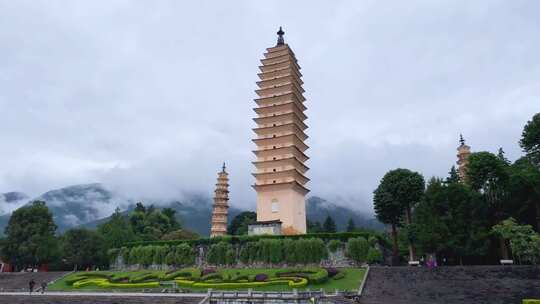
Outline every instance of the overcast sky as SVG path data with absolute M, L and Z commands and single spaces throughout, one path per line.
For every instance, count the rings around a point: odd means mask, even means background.
M 308 120 L 310 193 L 370 211 L 372 192 L 386 171 L 400 166 L 421 172 L 426 177 L 445 176 L 454 162 L 460 132 L 474 151 L 495 151 L 502 146 L 512 161 L 521 155 L 518 141 L 524 124 L 540 109 L 540 1 L 533 1 L 198 1 L 0 1 L 0 193 L 16 190 L 33 195 L 72 184 L 101 182 L 118 191 L 137 197 L 173 198 L 192 191 L 212 195 L 216 174 L 225 160 L 231 177 L 231 204 L 254 208 L 256 195 L 252 188 L 253 110 L 259 61 L 267 47 L 275 46 L 277 27 L 284 26 L 286 41 L 296 53 L 303 74 Z

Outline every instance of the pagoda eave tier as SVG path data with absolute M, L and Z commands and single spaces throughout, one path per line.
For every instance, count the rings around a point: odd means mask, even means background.
M 272 78 L 266 79 L 256 82 L 256 83 L 259 87 L 260 88 L 269 88 L 289 83 L 293 83 L 297 86 L 302 87 L 300 86 L 304 83 L 303 82 L 300 78 L 295 75 L 294 76 L 291 70 L 291 73 L 289 73 L 285 75 L 277 76 Z
M 288 59 L 280 62 L 274 63 L 275 64 L 263 65 L 259 66 L 259 70 L 263 73 L 266 73 L 275 71 L 287 68 L 289 68 L 300 71 L 300 68 L 295 62 Z
M 259 97 L 263 98 L 266 97 L 271 97 L 284 94 L 291 93 L 291 92 L 295 94 L 299 97 L 305 92 L 305 90 L 297 85 L 293 82 L 288 82 L 290 83 L 283 83 L 279 85 L 273 86 L 272 87 L 260 88 L 255 91 Z
M 293 112 L 288 112 L 290 113 L 286 113 L 282 114 L 256 118 L 252 119 L 259 125 L 266 125 L 276 123 L 282 123 L 285 121 L 292 121 L 298 124 L 305 126 L 306 127 L 301 129 L 305 129 L 308 127 L 302 122 L 307 118 L 305 115 L 301 117 L 297 113 Z
M 302 103 L 306 100 L 301 94 L 300 96 L 292 92 L 288 92 L 288 93 L 267 97 L 254 99 L 255 102 L 260 106 L 267 106 L 275 104 L 288 102 L 293 101 L 297 102 L 298 103 Z
M 292 182 L 272 183 L 273 184 L 252 185 L 252 186 L 255 190 L 259 192 L 272 191 L 276 191 L 288 189 L 294 189 L 300 192 L 304 195 L 305 195 L 311 191 L 299 183 L 295 181 L 290 181 Z
M 293 134 L 287 134 L 287 135 L 265 138 L 254 139 L 252 140 L 256 145 L 260 147 L 273 146 L 289 144 L 293 144 L 300 150 L 303 152 L 309 148 L 297 135 Z
M 284 104 L 281 106 L 276 106 L 261 108 L 257 108 L 258 110 L 254 111 L 260 113 L 258 118 L 254 119 L 257 123 L 264 123 L 262 118 L 266 118 L 286 114 L 293 113 L 302 121 L 306 120 L 307 116 L 293 103 Z M 278 107 L 281 111 L 281 113 L 277 112 Z
M 289 113 L 292 112 L 305 119 L 308 117 L 302 112 L 307 108 L 303 104 L 296 102 L 286 102 L 288 103 L 279 104 L 263 107 L 253 108 L 254 112 L 260 115 L 260 117 L 264 117 L 273 116 L 273 114 Z
M 282 47 L 282 48 L 277 50 L 271 51 L 268 50 L 263 54 L 266 59 L 274 58 L 282 56 L 288 54 L 292 57 L 296 58 L 294 53 L 291 48 L 287 47 Z
M 294 167 L 302 173 L 308 172 L 309 168 L 304 164 L 297 158 L 293 156 L 294 157 L 290 157 L 273 160 L 256 161 L 252 162 L 258 170 L 259 169 L 268 169 L 283 166 L 289 165 Z
M 293 67 L 294 66 L 285 66 L 280 68 L 272 70 L 267 70 L 263 72 L 257 74 L 260 79 L 263 80 L 271 79 L 285 75 L 287 75 L 292 74 L 297 76 L 297 78 L 301 78 L 303 76 L 301 72 Z
M 308 138 L 308 136 L 304 134 L 303 129 L 296 124 L 291 122 L 292 123 L 287 123 L 273 126 L 265 127 L 261 127 L 252 129 L 257 135 L 261 136 L 270 135 L 278 133 L 294 133 L 301 134 L 303 135 L 298 137 L 300 137 L 304 139 L 304 140 Z
M 289 170 L 276 171 L 253 173 L 251 174 L 258 180 L 263 180 L 284 179 L 291 178 L 296 181 L 298 181 L 301 185 L 308 183 L 310 179 L 305 176 L 299 171 L 295 169 L 287 169 Z
M 265 57 L 266 58 L 260 59 L 261 63 L 265 65 L 271 64 L 282 61 L 285 59 L 291 59 L 297 62 L 295 55 L 288 51 L 291 49 L 287 50 L 278 54 L 274 53 L 264 53 Z M 265 55 L 271 55 L 273 56 L 268 57 L 268 56 Z
M 278 131 L 272 132 L 272 130 L 276 130 L 281 127 L 277 126 L 275 127 L 270 127 L 266 130 L 264 134 L 259 136 L 259 138 L 252 140 L 259 146 L 265 146 L 266 144 L 271 142 L 272 145 L 285 145 L 291 142 L 305 148 L 303 151 L 307 150 L 308 146 L 303 142 L 310 137 L 306 134 L 297 127 L 293 128 L 289 128 L 288 132 L 283 131 L 280 133 L 284 135 L 277 135 Z M 292 139 L 288 138 L 293 134 L 295 138 L 300 140 L 302 142 L 297 142 L 294 138 Z M 272 141 L 264 141 L 267 140 L 272 139 Z
M 277 154 L 288 154 L 292 155 L 300 160 L 304 162 L 308 160 L 309 158 L 306 154 L 295 146 L 291 145 L 290 146 L 286 146 L 273 149 L 264 149 L 256 150 L 252 151 L 256 156 L 262 158 L 275 156 Z

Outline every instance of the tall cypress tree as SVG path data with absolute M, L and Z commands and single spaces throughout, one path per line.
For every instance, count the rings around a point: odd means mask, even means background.
M 336 225 L 333 219 L 330 215 L 328 215 L 323 224 L 323 226 L 324 232 L 331 233 L 335 233 L 337 230 Z
M 356 230 L 355 222 L 354 222 L 353 218 L 349 218 L 346 230 L 348 231 L 346 232 L 352 232 Z

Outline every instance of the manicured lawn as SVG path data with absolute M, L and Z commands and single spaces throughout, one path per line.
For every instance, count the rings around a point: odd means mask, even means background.
M 315 290 L 324 289 L 325 291 L 332 292 L 336 290 L 357 290 L 365 276 L 365 268 L 343 268 L 339 271 L 345 273 L 344 277 L 338 280 L 329 277 L 325 283 L 315 284 L 310 283 L 306 286 L 297 290 Z M 77 272 L 66 277 L 56 282 L 48 287 L 49 290 L 84 290 L 88 291 L 93 290 L 102 290 L 106 289 L 125 290 L 125 288 L 111 288 L 92 286 L 86 286 L 79 288 L 75 288 L 65 282 L 69 279 L 80 274 L 84 274 L 84 272 Z M 236 274 L 247 275 L 266 274 L 271 278 L 276 277 L 275 273 L 283 269 L 253 269 L 220 269 L 218 272 L 224 275 L 231 275 Z M 272 285 L 253 288 L 253 290 L 262 291 L 292 291 L 293 288 L 285 285 Z M 166 271 L 133 271 L 131 272 L 101 272 L 104 273 L 118 275 L 128 275 L 131 277 L 150 273 L 163 275 Z M 188 288 L 181 288 L 185 290 L 188 289 L 194 291 L 206 291 L 206 288 L 197 288 L 192 287 Z M 130 288 L 129 290 L 135 291 L 141 289 Z M 164 285 L 164 287 L 172 287 L 169 285 Z

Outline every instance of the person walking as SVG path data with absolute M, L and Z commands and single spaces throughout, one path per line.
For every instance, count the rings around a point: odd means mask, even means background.
M 34 288 L 36 283 L 35 282 L 33 278 L 29 281 L 29 293 L 32 294 Z
M 43 281 L 41 284 L 41 294 L 44 294 L 45 291 L 47 286 L 47 282 Z

